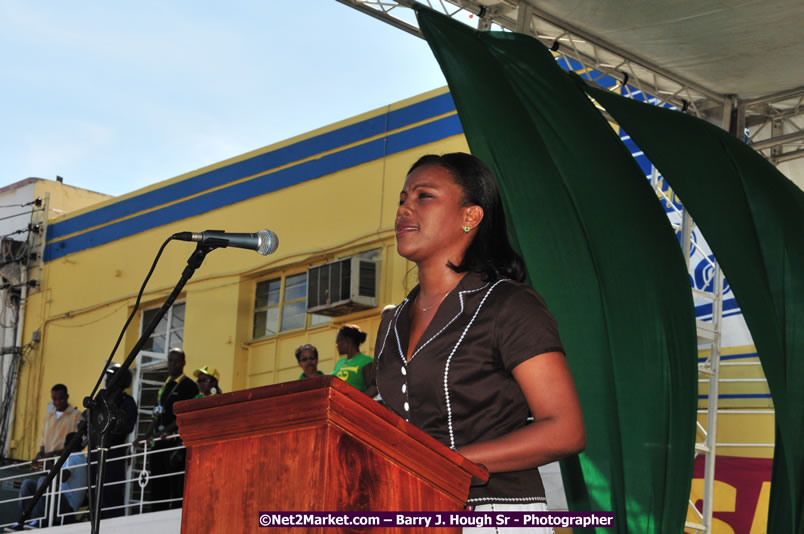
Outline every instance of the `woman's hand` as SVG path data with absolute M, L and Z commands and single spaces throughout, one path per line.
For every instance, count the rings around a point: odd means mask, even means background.
M 533 423 L 499 438 L 483 442 L 473 443 L 460 448 L 459 452 L 474 462 L 482 464 L 491 472 L 515 471 L 543 465 L 564 457 L 581 452 L 585 446 L 585 431 L 579 399 L 564 354 L 556 351 L 533 356 L 513 369 L 513 375 L 524 395 L 534 419 Z
M 376 384 L 376 370 L 375 363 L 373 360 L 372 362 L 363 367 L 362 373 L 363 375 L 364 381 L 367 385 L 367 389 L 363 392 L 372 399 L 377 395 L 378 391 Z

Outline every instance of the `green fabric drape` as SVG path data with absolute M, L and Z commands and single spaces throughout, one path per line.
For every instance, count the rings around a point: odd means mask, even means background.
M 587 451 L 562 466 L 570 507 L 575 510 L 612 510 L 615 515 L 615 532 L 669 533 L 682 531 L 692 475 L 697 383 L 697 349 L 692 300 L 684 261 L 672 229 L 651 188 L 629 153 L 576 84 L 556 66 L 551 54 L 538 41 L 522 35 L 497 32 L 477 32 L 423 7 L 417 10 L 419 25 L 447 78 L 471 151 L 490 165 L 501 186 L 513 239 L 525 258 L 531 284 L 541 292 L 556 316 L 582 403 L 587 431 Z
M 584 86 L 585 91 L 603 105 L 640 147 L 679 196 L 704 234 L 731 285 L 752 335 L 766 376 L 775 406 L 777 437 L 773 468 L 768 533 L 804 533 L 802 514 L 804 507 L 804 302 L 804 193 L 762 157 L 741 141 L 705 121 L 677 112 L 639 103 L 600 89 Z

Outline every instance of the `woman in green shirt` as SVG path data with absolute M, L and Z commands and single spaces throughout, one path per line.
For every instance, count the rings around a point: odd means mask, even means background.
M 371 397 L 375 396 L 377 392 L 374 380 L 374 359 L 360 352 L 359 347 L 367 339 L 367 334 L 356 325 L 345 325 L 339 329 L 336 339 L 336 346 L 339 354 L 344 357 L 337 360 L 333 374 Z

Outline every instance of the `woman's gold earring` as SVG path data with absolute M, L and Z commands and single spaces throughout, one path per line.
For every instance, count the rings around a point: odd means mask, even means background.
M 463 227 L 465 233 L 469 233 L 471 229 L 470 226 L 466 225 L 465 227 L 464 225 L 464 229 Z

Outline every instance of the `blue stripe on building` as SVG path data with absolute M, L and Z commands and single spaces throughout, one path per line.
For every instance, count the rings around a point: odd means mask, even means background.
M 446 117 L 322 157 L 267 174 L 167 206 L 70 237 L 58 242 L 48 244 L 45 249 L 45 261 L 50 261 L 72 253 L 109 243 L 138 233 L 204 213 L 327 175 L 425 144 L 461 134 L 463 130 L 456 114 Z
M 738 354 L 733 355 L 723 356 L 720 357 L 720 361 L 742 359 L 754 358 L 758 357 L 758 353 L 754 352 L 750 353 Z M 698 360 L 700 362 L 704 362 L 709 358 L 703 357 L 699 357 Z
M 236 181 L 261 172 L 282 166 L 354 143 L 443 114 L 456 111 L 454 102 L 449 92 L 417 103 L 374 117 L 238 162 L 150 191 L 146 192 L 82 214 L 49 226 L 47 239 L 52 240 L 144 211 Z M 46 255 L 46 259 L 56 257 Z

